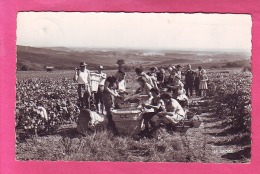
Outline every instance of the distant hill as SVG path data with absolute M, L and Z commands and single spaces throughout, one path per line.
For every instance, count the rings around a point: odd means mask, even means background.
M 91 49 L 77 48 L 55 47 L 46 47 L 40 48 L 25 46 L 21 46 L 17 45 L 17 69 L 20 70 L 24 66 L 28 67 L 29 70 L 44 70 L 46 66 L 54 66 L 54 69 L 73 69 L 79 65 L 79 62 L 84 61 L 88 64 L 90 69 L 95 69 L 99 65 L 104 65 L 106 69 L 115 69 L 117 60 L 124 59 L 126 63 L 126 66 L 133 67 L 141 66 L 145 67 L 158 66 L 165 66 L 181 64 L 185 65 L 189 64 L 211 66 L 216 64 L 221 66 L 228 62 L 237 62 L 241 64 L 241 65 L 250 63 L 250 56 L 246 54 L 234 52 L 230 53 L 202 51 L 159 51 L 143 50 L 113 49 Z

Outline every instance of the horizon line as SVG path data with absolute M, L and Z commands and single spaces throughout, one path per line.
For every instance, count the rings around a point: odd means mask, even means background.
M 76 49 L 80 48 L 98 50 L 104 49 L 113 50 L 117 49 L 122 50 L 146 50 L 163 51 L 217 51 L 222 52 L 220 51 L 238 52 L 252 52 L 252 47 L 251 49 L 247 49 L 237 48 L 238 49 L 232 48 L 145 48 L 127 47 L 93 47 L 75 46 L 40 46 L 22 45 L 16 44 L 16 46 L 30 47 L 39 48 L 61 48 Z

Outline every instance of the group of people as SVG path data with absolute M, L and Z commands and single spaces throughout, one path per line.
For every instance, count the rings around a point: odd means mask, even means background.
M 205 70 L 200 67 L 195 70 L 191 70 L 191 65 L 187 65 L 187 70 L 183 71 L 183 67 L 180 65 L 175 66 L 177 67 L 171 66 L 167 69 L 168 73 L 162 68 L 158 69 L 157 67 L 150 68 L 150 72 L 146 73 L 143 68 L 136 68 L 135 71 L 138 77 L 136 81 L 141 86 L 136 90 L 136 94 L 143 94 L 148 96 L 150 102 L 142 103 L 142 107 L 147 108 L 151 108 L 155 111 L 153 112 L 143 114 L 145 129 L 140 133 L 143 135 L 151 135 L 162 123 L 169 127 L 176 124 L 185 118 L 185 113 L 183 108 L 188 101 L 188 97 L 193 96 L 193 89 L 195 89 L 196 96 L 206 96 L 207 84 L 208 78 Z M 104 66 L 99 66 L 98 74 L 100 74 L 100 80 L 98 90 L 94 93 L 97 112 L 103 113 L 104 109 L 108 119 L 109 126 L 113 128 L 114 124 L 112 119 L 111 108 L 117 107 L 118 103 L 124 101 L 124 95 L 127 94 L 126 89 L 125 72 L 120 68 L 114 75 L 108 76 L 102 71 Z M 80 102 L 82 108 L 90 109 L 89 101 L 91 85 L 90 71 L 86 69 L 87 64 L 84 62 L 80 62 L 80 69 L 76 69 L 74 79 L 78 84 L 78 93 Z M 85 92 L 82 92 L 84 88 Z
M 207 85 L 208 78 L 206 74 L 206 71 L 200 66 L 195 70 L 191 70 L 191 65 L 187 65 L 187 69 L 183 71 L 183 67 L 180 65 L 175 66 L 169 66 L 167 70 L 168 72 L 168 76 L 167 74 L 165 70 L 166 69 L 160 68 L 158 71 L 158 67 L 154 67 L 150 68 L 150 72 L 147 73 L 143 72 L 142 68 L 137 68 L 135 73 L 139 76 L 144 76 L 142 77 L 146 78 L 146 76 L 151 76 L 148 78 L 151 78 L 154 83 L 149 83 L 155 86 L 156 88 L 165 90 L 174 94 L 171 94 L 175 97 L 182 94 L 186 94 L 189 97 L 193 96 L 193 91 L 195 90 L 196 97 L 197 96 L 205 97 L 206 96 L 206 92 L 208 88 Z

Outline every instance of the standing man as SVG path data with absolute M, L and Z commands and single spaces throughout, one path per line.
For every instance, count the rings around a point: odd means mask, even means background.
M 97 75 L 98 73 L 100 76 L 100 81 L 98 87 L 98 91 L 94 94 L 95 100 L 95 105 L 98 112 L 104 114 L 104 107 L 103 98 L 102 94 L 104 90 L 105 81 L 107 77 L 107 74 L 103 72 L 103 68 L 104 69 L 102 65 L 100 65 L 98 69 Z
M 195 77 L 194 84 L 196 95 L 196 96 L 200 96 L 199 83 L 200 85 L 200 79 L 202 67 L 200 66 L 199 65 L 198 69 L 195 70 Z
M 194 77 L 195 72 L 191 69 L 191 65 L 187 65 L 187 71 L 185 73 L 185 87 L 186 93 L 188 97 L 191 97 L 193 93 L 193 89 Z
M 78 83 L 78 87 L 77 90 L 79 98 L 80 103 L 80 107 L 82 108 L 87 107 L 85 108 L 90 109 L 90 98 L 91 94 L 90 87 L 90 74 L 89 70 L 87 70 L 86 66 L 88 65 L 84 62 L 81 62 L 80 65 L 80 69 L 76 68 L 75 70 L 74 81 Z

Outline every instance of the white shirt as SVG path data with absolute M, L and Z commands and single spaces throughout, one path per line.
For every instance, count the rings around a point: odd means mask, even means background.
M 125 92 L 126 90 L 126 83 L 124 79 L 119 82 L 118 83 L 118 91 L 121 92 Z
M 168 103 L 165 103 L 166 111 L 169 112 L 173 112 L 180 115 L 184 116 L 185 114 L 184 110 L 183 109 L 179 103 L 174 99 L 170 99 L 172 100 Z
M 201 75 L 201 71 L 198 69 L 196 69 L 195 72 L 195 77 L 199 77 Z
M 37 115 L 38 114 L 42 117 L 40 118 L 45 118 L 43 119 L 48 120 L 48 116 L 45 108 L 41 106 L 38 106 L 37 109 L 36 113 L 37 111 Z
M 107 78 L 107 74 L 102 72 L 101 73 L 100 80 L 99 85 L 100 85 L 104 86 L 106 78 Z
M 90 111 L 90 115 L 91 119 L 89 123 L 89 126 L 94 126 L 105 121 L 106 121 L 106 117 L 104 115 L 100 115 L 93 111 Z
M 144 79 L 146 82 L 147 83 L 153 87 L 155 87 L 154 80 L 155 82 L 155 77 L 154 76 L 150 76 L 145 73 L 144 74 L 143 72 L 142 77 L 144 77 Z
M 78 83 L 79 84 L 89 84 L 90 80 L 90 74 L 89 70 L 85 69 L 84 72 L 78 71 L 78 73 L 80 74 L 76 75 L 76 80 Z

